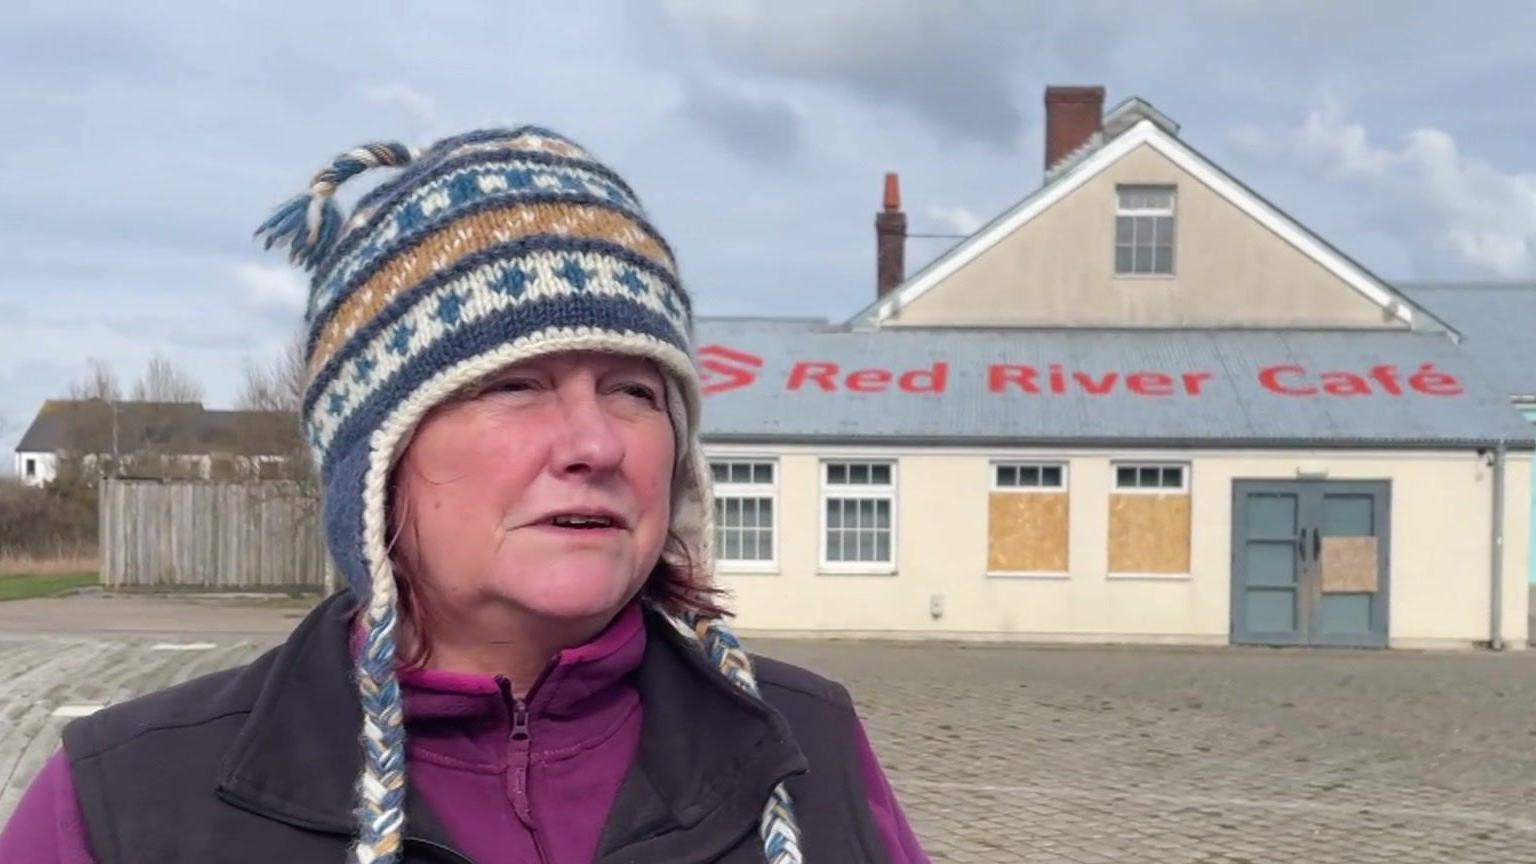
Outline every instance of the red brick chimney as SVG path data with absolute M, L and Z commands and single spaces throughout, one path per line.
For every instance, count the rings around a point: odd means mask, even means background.
M 898 174 L 891 172 L 885 174 L 884 183 L 883 210 L 876 215 L 875 226 L 877 241 L 877 297 L 883 297 L 904 281 L 904 244 L 907 228 L 907 218 L 900 208 L 900 196 Z
M 1045 170 L 1048 174 L 1066 157 L 1070 155 L 1101 131 L 1105 91 L 1102 86 L 1048 86 L 1045 91 Z

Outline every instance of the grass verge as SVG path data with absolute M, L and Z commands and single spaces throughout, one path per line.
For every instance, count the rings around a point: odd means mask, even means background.
M 0 601 L 5 601 L 57 596 L 79 588 L 99 584 L 97 572 L 63 572 L 59 573 L 24 573 L 0 575 Z

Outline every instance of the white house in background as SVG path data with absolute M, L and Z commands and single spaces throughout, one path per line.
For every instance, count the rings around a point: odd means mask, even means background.
M 56 454 L 18 450 L 14 453 L 13 474 L 29 486 L 40 486 L 52 481 L 57 471 Z
M 293 413 L 207 410 L 200 403 L 110 401 L 98 400 L 46 400 L 14 450 L 14 474 L 27 485 L 42 486 L 57 478 L 61 454 L 78 453 L 85 464 L 100 470 L 118 464 L 124 473 L 145 472 L 146 456 L 154 456 L 154 474 L 205 479 L 231 478 L 240 476 L 281 477 L 292 455 L 299 451 L 298 422 Z

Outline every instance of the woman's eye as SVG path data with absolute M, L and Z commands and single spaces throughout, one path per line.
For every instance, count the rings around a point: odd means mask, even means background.
M 659 406 L 659 401 L 656 389 L 648 385 L 639 383 L 628 383 L 619 388 L 621 392 L 633 396 L 654 406 Z
M 524 392 L 533 390 L 537 388 L 537 383 L 529 379 L 519 378 L 501 380 L 490 385 L 487 390 L 491 392 Z

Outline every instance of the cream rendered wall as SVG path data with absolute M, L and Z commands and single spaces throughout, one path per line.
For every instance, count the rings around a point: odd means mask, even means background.
M 1113 459 L 1189 462 L 1193 511 L 1190 575 L 1126 578 L 1106 574 L 1108 502 L 1112 481 L 1112 456 L 1103 451 L 1064 452 L 775 448 L 771 450 L 710 447 L 710 456 L 772 456 L 779 462 L 778 571 L 769 574 L 720 572 L 743 630 L 913 637 L 1156 642 L 1223 644 L 1229 642 L 1232 480 L 1236 479 L 1295 479 L 1298 469 L 1327 471 L 1329 479 L 1384 479 L 1392 481 L 1391 643 L 1403 647 L 1459 647 L 1488 638 L 1490 471 L 1470 453 L 1124 452 Z M 986 576 L 987 500 L 992 459 L 1064 461 L 1069 465 L 1071 551 L 1067 578 Z M 890 576 L 827 573 L 820 565 L 820 459 L 838 457 L 891 458 L 897 462 L 897 572 Z M 1512 648 L 1523 647 L 1526 635 L 1526 572 L 1531 471 L 1528 453 L 1511 457 L 1507 478 L 1504 636 Z M 941 598 L 942 615 L 929 614 L 935 597 Z
M 886 326 L 919 325 L 1150 326 L 1403 327 L 1382 309 L 1149 146 L 1142 145 L 898 312 Z M 1116 277 L 1113 272 L 1116 184 L 1172 184 L 1177 186 L 1174 276 Z

